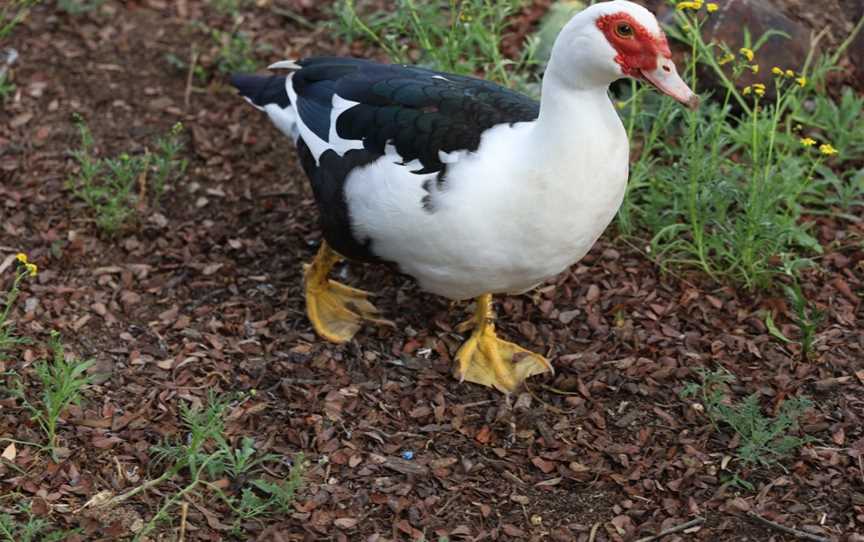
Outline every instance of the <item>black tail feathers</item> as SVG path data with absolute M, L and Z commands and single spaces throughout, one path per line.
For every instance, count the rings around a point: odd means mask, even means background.
M 284 108 L 291 104 L 286 89 L 286 76 L 265 76 L 245 74 L 233 74 L 230 79 L 230 83 L 237 89 L 241 95 L 247 98 L 255 105 L 261 107 L 268 104 L 275 104 L 282 108 Z

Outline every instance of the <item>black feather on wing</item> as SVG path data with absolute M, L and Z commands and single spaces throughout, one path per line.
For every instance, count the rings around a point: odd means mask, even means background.
M 423 166 L 414 173 L 431 173 L 444 169 L 438 151 L 477 150 L 483 132 L 496 125 L 535 120 L 539 113 L 539 104 L 535 100 L 491 82 L 475 78 L 443 73 L 417 67 L 383 64 L 360 59 L 336 57 L 317 57 L 298 61 L 302 68 L 293 74 L 292 84 L 297 96 L 297 109 L 301 122 L 324 141 L 328 141 L 333 94 L 358 104 L 341 113 L 337 121 L 336 132 L 342 139 L 363 140 L 365 150 L 375 154 L 384 154 L 386 145 L 392 143 L 402 160 L 407 163 L 417 159 Z

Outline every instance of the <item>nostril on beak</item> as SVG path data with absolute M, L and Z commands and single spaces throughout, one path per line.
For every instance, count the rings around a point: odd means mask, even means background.
M 667 65 L 663 65 L 662 67 L 663 71 L 667 72 L 667 73 L 671 72 L 671 70 L 669 66 Z

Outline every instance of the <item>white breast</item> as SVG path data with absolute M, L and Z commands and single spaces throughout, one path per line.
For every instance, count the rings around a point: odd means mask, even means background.
M 438 186 L 436 175 L 416 175 L 394 162 L 398 157 L 386 156 L 348 176 L 346 195 L 355 234 L 372 239 L 372 250 L 383 258 L 397 263 L 402 271 L 416 278 L 423 289 L 455 300 L 484 294 L 524 291 L 567 268 L 584 256 L 613 218 L 623 197 L 627 177 L 628 149 L 624 129 L 613 110 L 610 126 L 592 134 L 578 132 L 548 144 L 562 147 L 538 150 L 535 122 L 498 126 L 484 133 L 480 148 L 449 166 L 442 186 Z

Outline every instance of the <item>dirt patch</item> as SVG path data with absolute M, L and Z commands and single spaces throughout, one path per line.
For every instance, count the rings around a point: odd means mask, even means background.
M 49 499 L 41 513 L 63 527 L 83 527 L 85 540 L 115 539 L 129 534 L 136 518 L 150 519 L 164 497 L 183 486 L 180 478 L 129 500 L 128 518 L 59 512 L 78 509 L 99 490 L 125 491 L 162 473 L 150 446 L 182 435 L 178 404 L 203 401 L 208 390 L 247 393 L 229 415 L 228 438 L 254 437 L 259 450 L 289 457 L 302 450 L 312 463 L 294 513 L 246 525 L 246 540 L 396 540 L 407 539 L 586 540 L 597 523 L 596 540 L 632 540 L 704 515 L 705 525 L 679 539 L 765 540 L 780 534 L 742 520 L 742 502 L 759 513 L 837 540 L 864 531 L 859 450 L 862 444 L 864 344 L 861 299 L 864 277 L 861 223 L 822 216 L 816 229 L 827 248 L 822 271 L 806 274 L 806 292 L 826 313 L 814 360 L 803 363 L 796 349 L 771 339 L 759 311 L 776 309 L 778 325 L 789 326 L 792 316 L 782 300 L 704 284 L 698 276 L 662 275 L 644 254 L 609 231 L 590 255 L 567 273 L 529 295 L 498 299 L 501 334 L 550 357 L 557 371 L 508 404 L 496 393 L 451 379 L 452 359 L 461 339 L 453 330 L 465 309 L 419 292 L 413 283 L 380 267 L 348 264 L 339 271 L 341 280 L 379 292 L 378 304 L 400 328 L 367 328 L 347 346 L 332 346 L 316 339 L 305 317 L 299 275 L 320 239 L 309 189 L 289 142 L 228 88 L 222 75 L 189 79 L 166 55 L 188 62 L 195 56 L 212 75 L 219 47 L 193 20 L 228 31 L 232 21 L 199 1 L 125 3 L 109 2 L 101 13 L 74 18 L 47 5 L 36 8 L 10 40 L 22 56 L 13 76 L 18 89 L 0 113 L 0 249 L 3 257 L 24 249 L 43 271 L 27 286 L 14 313 L 21 334 L 34 340 L 1 362 L 37 390 L 31 364 L 45 354 L 49 329 L 61 330 L 71 353 L 95 359 L 97 380 L 82 406 L 72 408 L 61 427 L 62 461 L 55 465 L 37 453 L 18 453 L 14 468 L 0 463 L 1 492 Z M 744 472 L 757 491 L 741 494 L 725 484 L 724 458 L 734 450 L 679 393 L 698 368 L 722 365 L 737 375 L 737 396 L 758 392 L 767 410 L 789 395 L 806 393 L 817 401 L 802 430 L 816 440 L 776 471 Z M 184 122 L 189 174 L 129 230 L 113 238 L 100 234 L 65 182 L 76 170 L 68 151 L 78 146 L 73 111 L 87 119 L 101 155 L 140 153 L 178 121 Z M 299 55 L 364 53 L 360 44 L 339 44 L 322 20 L 326 11 L 301 2 L 264 3 L 243 12 L 250 38 L 271 48 L 255 54 L 259 65 Z M 194 494 L 190 499 L 188 540 L 230 540 L 228 509 Z M 42 437 L 19 403 L 0 395 L 0 434 L 32 442 Z M 161 526 L 165 537 L 176 536 L 177 521 Z

